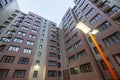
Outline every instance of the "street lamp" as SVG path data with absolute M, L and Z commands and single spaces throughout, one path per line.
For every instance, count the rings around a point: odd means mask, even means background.
M 109 62 L 106 57 L 102 51 L 102 50 L 99 45 L 95 38 L 94 39 L 94 35 L 92 34 L 96 34 L 98 31 L 99 30 L 95 30 L 91 31 L 91 30 L 88 26 L 81 22 L 79 22 L 76 26 L 76 27 L 86 34 L 88 33 L 93 42 L 101 56 L 105 63 L 112 76 L 114 79 L 114 80 L 118 80 L 118 77 L 116 73 L 112 67 L 111 66 Z

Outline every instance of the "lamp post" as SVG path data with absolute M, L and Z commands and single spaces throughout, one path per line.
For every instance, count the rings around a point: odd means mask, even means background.
M 86 34 L 88 33 L 93 42 L 101 56 L 107 67 L 109 71 L 114 79 L 114 80 L 118 80 L 118 77 L 116 73 L 112 67 L 111 66 L 109 62 L 106 57 L 102 51 L 102 50 L 99 45 L 95 38 L 94 39 L 94 35 L 92 34 L 96 34 L 98 31 L 99 30 L 94 30 L 91 32 L 90 28 L 88 26 L 81 22 L 79 22 L 76 26 L 76 27 Z

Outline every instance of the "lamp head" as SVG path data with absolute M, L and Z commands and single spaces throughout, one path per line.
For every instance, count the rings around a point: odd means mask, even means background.
M 81 22 L 79 22 L 76 26 L 76 27 L 85 33 L 89 33 L 90 32 L 90 28 L 88 26 Z

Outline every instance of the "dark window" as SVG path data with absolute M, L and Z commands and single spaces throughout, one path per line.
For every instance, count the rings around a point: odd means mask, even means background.
M 57 72 L 55 71 L 48 71 L 48 77 L 56 77 L 57 76 Z
M 61 65 L 61 64 L 62 63 L 58 62 L 58 66 L 60 69 Z
M 49 61 L 48 64 L 48 66 L 56 66 L 57 64 L 57 62 L 55 61 Z
M 108 69 L 104 61 L 100 61 L 101 64 L 104 70 L 108 70 Z
M 111 26 L 111 24 L 107 21 L 106 21 L 100 25 L 97 29 L 101 32 L 105 30 Z
M 80 69 L 81 73 L 84 73 L 93 72 L 93 71 L 92 67 L 90 63 L 85 63 L 87 64 L 80 65 Z
M 70 63 L 76 60 L 76 56 L 74 55 L 70 57 L 69 56 L 69 61 Z
M 0 78 L 6 78 L 8 74 L 9 70 L 7 69 L 0 69 Z
M 79 73 L 79 68 L 77 67 L 72 67 L 74 68 L 70 68 L 71 75 L 74 75 Z
M 3 7 L 1 3 L 0 4 L 0 8 L 2 8 Z
M 77 59 L 79 59 L 83 58 L 87 56 L 87 54 L 85 50 L 84 50 L 82 51 L 81 51 L 77 53 Z
M 20 57 L 18 64 L 28 64 L 29 62 L 29 58 L 26 58 Z
M 58 77 L 59 77 L 63 76 L 61 75 L 61 71 L 58 71 Z
M 76 48 L 77 48 L 81 46 L 82 44 L 82 40 L 80 40 L 78 41 L 74 44 L 75 49 Z
M 97 14 L 94 18 L 90 20 L 90 24 L 92 25 L 97 22 L 102 18 L 102 15 L 101 14 Z
M 39 59 L 38 61 L 37 59 L 35 65 L 39 65 L 40 63 Z
M 34 71 L 33 76 L 33 78 L 37 78 L 38 72 L 39 71 Z
M 13 75 L 14 78 L 24 78 L 26 73 L 26 70 L 15 70 L 14 74 Z
M 13 62 L 15 58 L 14 56 L 8 56 L 4 55 L 1 60 L 1 62 L 8 63 L 13 63 Z
M 118 64 L 120 65 L 120 52 L 119 54 L 115 54 L 114 57 Z
M 54 57 L 55 58 L 56 57 L 56 53 L 51 53 L 50 51 L 49 56 L 50 57 Z
M 120 42 L 120 32 L 117 32 L 104 39 L 103 40 L 103 41 L 106 46 L 110 46 L 119 42 Z

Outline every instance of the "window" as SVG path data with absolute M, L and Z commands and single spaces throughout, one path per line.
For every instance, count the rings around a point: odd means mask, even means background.
M 108 69 L 104 61 L 102 59 L 100 62 L 102 67 L 103 67 L 104 70 L 108 70 Z M 113 68 L 113 66 L 110 60 L 108 59 L 109 62 L 112 68 Z
M 58 71 L 58 77 L 61 77 L 62 76 L 61 71 Z
M 39 28 L 39 26 L 34 24 L 33 27 L 38 28 Z
M 92 25 L 97 22 L 102 18 L 102 15 L 101 14 L 97 14 L 91 21 L 90 19 L 90 24 Z
M 31 34 L 30 33 L 29 38 L 31 38 L 35 39 L 36 37 L 36 35 Z
M 29 45 L 34 45 L 34 42 L 32 41 L 27 41 L 26 44 Z
M 25 19 L 28 21 L 33 21 L 33 19 L 28 17 Z
M 56 41 L 50 40 L 50 43 L 54 45 L 56 45 Z
M 4 5 L 8 4 L 7 1 L 8 0 L 2 0 L 2 1 Z
M 25 32 L 20 31 L 19 30 L 18 35 L 23 36 L 27 35 L 26 34 Z
M 0 78 L 6 78 L 8 74 L 9 70 L 7 69 L 0 69 Z
M 51 53 L 50 51 L 49 56 L 50 57 L 56 58 L 56 53 Z
M 68 54 L 70 52 L 75 48 L 72 46 L 70 46 L 67 50 Z
M 120 65 L 120 53 L 118 54 L 113 55 L 118 64 Z
M 4 37 L 3 36 L 2 41 L 6 43 L 10 42 L 10 38 L 6 37 Z
M 45 33 L 45 30 L 42 30 L 43 33 Z
M 78 41 L 74 44 L 75 49 L 76 48 L 77 48 L 81 46 L 82 45 L 82 41 L 80 40 Z
M 32 28 L 32 32 L 37 33 L 37 30 L 33 29 Z
M 77 59 L 79 59 L 83 58 L 87 56 L 87 54 L 85 50 L 84 50 L 82 51 L 81 51 L 77 53 Z
M 27 25 L 31 25 L 30 22 L 25 21 L 24 24 Z
M 18 43 L 22 43 L 23 39 L 15 37 L 13 41 Z
M 25 26 L 20 27 L 24 30 L 28 30 L 29 28 Z
M 106 21 L 99 26 L 96 28 L 100 31 L 98 32 L 101 32 L 105 30 L 110 27 L 111 27 L 111 24 L 107 21 Z
M 96 10 L 92 8 L 85 16 L 86 16 L 86 18 L 90 17 L 95 11 Z
M 1 3 L 0 4 L 0 8 L 2 8 L 3 7 Z
M 43 47 L 43 45 L 39 45 L 39 49 L 42 49 Z
M 10 15 L 13 17 L 14 17 L 18 16 L 15 14 Z
M 40 43 L 43 43 L 43 39 L 42 40 L 41 38 Z
M 8 18 L 9 21 L 13 21 L 15 19 L 11 17 Z
M 7 32 L 8 35 L 14 35 L 16 33 L 9 30 Z
M 9 46 L 8 51 L 18 52 L 19 48 L 20 47 L 15 46 L 11 46 L 13 45 Z
M 0 45 L 0 52 L 4 51 L 2 50 L 7 46 L 5 45 Z
M 34 21 L 38 24 L 40 24 L 40 22 L 38 21 Z
M 44 34 L 42 34 L 41 37 L 44 38 Z
M 101 64 L 104 70 L 108 70 L 108 69 L 104 61 L 100 61 Z
M 26 73 L 26 70 L 15 70 L 14 75 L 13 73 L 13 78 L 24 78 Z
M 37 55 L 37 57 L 40 57 L 41 56 L 41 52 L 38 52 Z
M 58 62 L 58 67 L 61 68 L 61 64 L 62 63 Z
M 58 49 L 54 46 L 50 46 L 50 50 L 56 50 Z
M 57 62 L 55 61 L 49 61 L 48 64 L 48 66 L 57 66 Z
M 82 11 L 84 13 L 89 9 L 90 5 L 88 3 Z
M 39 65 L 40 63 L 39 59 L 38 61 L 37 59 L 35 65 Z
M 4 55 L 1 60 L 0 62 L 7 63 L 13 63 L 13 62 L 15 58 L 14 56 L 10 56 Z
M 107 12 L 109 13 L 107 14 L 112 15 L 120 9 L 118 6 L 114 6 L 111 8 L 112 9 Z
M 76 67 L 70 68 L 71 75 L 74 75 L 79 73 L 79 69 L 76 65 Z
M 24 48 L 23 53 L 26 54 L 31 54 L 32 53 L 32 49 Z
M 20 60 L 19 58 L 18 64 L 29 64 L 29 58 L 20 57 Z
M 72 40 L 75 40 L 76 39 L 78 35 L 77 34 L 79 33 L 76 33 L 76 34 L 72 36 Z
M 76 60 L 76 56 L 74 55 L 68 58 L 70 63 Z
M 16 30 L 18 28 L 14 25 L 13 25 L 10 27 L 14 30 Z
M 105 45 L 106 46 L 110 46 L 119 42 L 120 42 L 120 32 L 117 32 L 104 39 L 103 40 L 103 41 Z
M 48 77 L 56 77 L 57 75 L 57 71 L 48 71 Z
M 38 72 L 39 71 L 34 71 L 33 76 L 33 78 L 37 78 Z
M 90 63 L 85 63 L 87 64 L 80 65 L 80 69 L 81 73 L 84 73 L 93 72 L 93 71 L 92 67 Z

